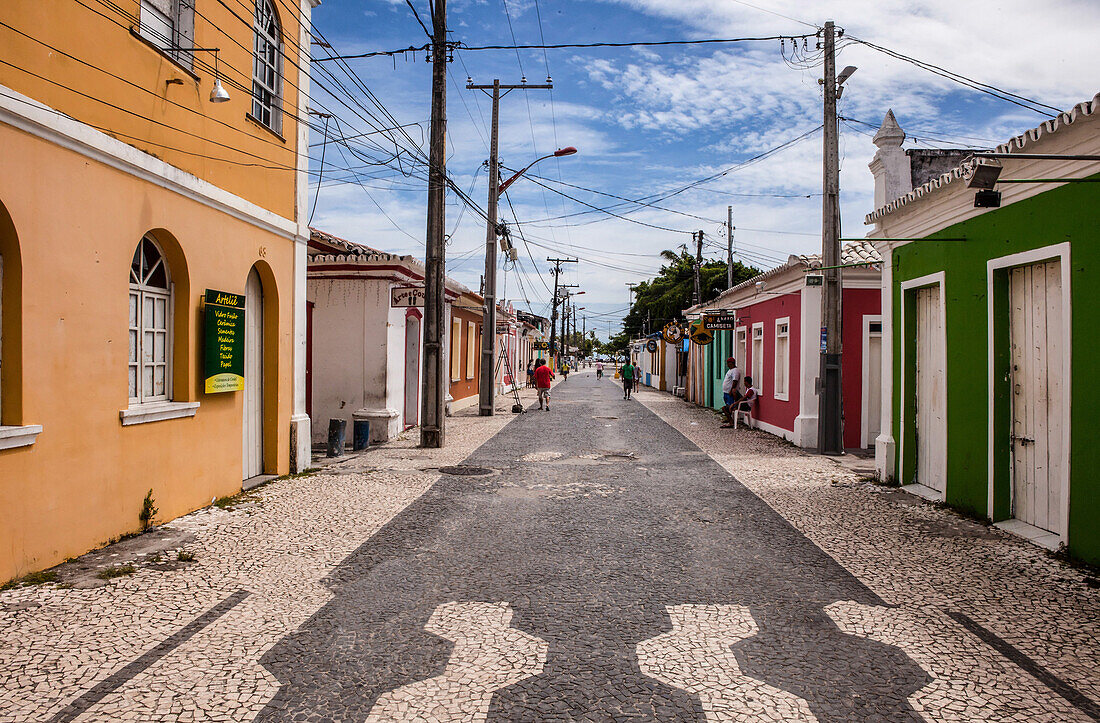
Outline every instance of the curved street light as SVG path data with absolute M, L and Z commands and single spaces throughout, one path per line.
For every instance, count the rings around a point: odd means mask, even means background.
M 539 158 L 529 164 L 500 185 L 498 189 L 498 196 L 503 193 L 512 183 L 520 177 L 533 166 L 542 160 L 554 157 L 561 157 L 575 154 L 579 151 L 575 147 L 570 146 L 559 149 L 553 153 Z

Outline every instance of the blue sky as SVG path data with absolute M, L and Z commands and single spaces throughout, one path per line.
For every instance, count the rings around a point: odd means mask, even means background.
M 784 262 L 789 254 L 820 251 L 821 135 L 817 132 L 758 162 L 738 165 L 821 125 L 820 58 L 812 38 L 792 52 L 791 41 L 649 48 L 459 51 L 449 70 L 448 172 L 484 208 L 486 196 L 490 102 L 483 93 L 464 89 L 468 74 L 477 83 L 545 82 L 548 67 L 555 90 L 514 91 L 501 102 L 501 161 L 515 169 L 562 146 L 577 146 L 577 156 L 544 161 L 532 170 L 543 184 L 596 207 L 609 207 L 639 224 L 600 213 L 524 178 L 517 182 L 501 205 L 502 220 L 519 221 L 528 243 L 518 240 L 521 262 L 501 275 L 501 291 L 518 306 L 546 314 L 549 307 L 547 256 L 580 256 L 565 280 L 580 285 L 590 325 L 604 335 L 616 328 L 627 301 L 627 284 L 652 276 L 659 266 L 659 251 L 691 243 L 691 231 L 704 230 L 709 257 L 724 258 L 726 207 L 732 204 L 739 260 L 763 269 Z M 839 105 L 842 116 L 877 126 L 889 107 L 910 136 L 906 146 L 939 147 L 992 146 L 1043 122 L 1044 116 L 964 87 L 851 40 L 865 40 L 1062 109 L 1093 96 L 1100 55 L 1092 35 L 1100 23 L 1100 3 L 1087 0 L 961 2 L 886 0 L 803 1 L 792 0 L 450 0 L 448 12 L 453 39 L 474 46 L 545 43 L 650 41 L 812 33 L 829 18 L 845 29 L 837 64 L 857 66 Z M 385 250 L 423 256 L 426 189 L 406 155 L 394 160 L 382 141 L 360 152 L 388 163 L 353 182 L 326 184 L 319 191 L 313 226 Z M 323 0 L 312 20 L 338 53 L 349 54 L 422 45 L 427 39 L 404 0 Z M 398 121 L 425 152 L 430 104 L 430 68 L 422 53 L 348 61 L 363 83 Z M 872 210 L 872 127 L 853 122 L 841 124 L 843 230 L 846 238 L 868 234 L 862 218 Z M 447 210 L 448 274 L 476 290 L 483 267 L 484 221 L 450 196 Z M 666 211 L 625 202 L 592 191 L 633 199 L 659 196 L 736 166 L 733 171 L 659 202 Z M 313 97 L 334 110 L 345 134 L 368 131 L 367 124 L 316 89 Z M 329 145 L 327 167 L 357 163 L 347 150 Z M 428 0 L 412 0 L 425 23 L 429 23 Z M 318 169 L 321 147 L 314 146 L 312 167 Z

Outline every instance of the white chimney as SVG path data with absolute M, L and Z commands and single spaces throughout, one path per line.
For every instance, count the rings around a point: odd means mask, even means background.
M 875 179 L 874 198 L 874 208 L 879 209 L 896 199 L 912 191 L 911 162 L 902 147 L 906 135 L 897 122 L 892 110 L 888 110 L 880 128 L 872 140 L 878 148 L 869 167 Z

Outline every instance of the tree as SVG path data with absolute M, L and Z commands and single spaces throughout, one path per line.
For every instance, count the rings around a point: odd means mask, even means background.
M 659 331 L 667 322 L 682 319 L 682 311 L 691 306 L 694 292 L 694 256 L 688 252 L 686 245 L 681 245 L 678 252 L 667 250 L 661 251 L 661 256 L 667 263 L 663 265 L 657 277 L 640 283 L 634 289 L 634 303 L 624 320 L 624 334 L 628 340 L 644 333 Z M 702 302 L 710 301 L 726 290 L 726 274 L 727 264 L 723 261 L 704 261 L 700 271 L 700 279 Z M 736 262 L 734 266 L 733 281 L 735 285 L 760 273 L 758 269 Z

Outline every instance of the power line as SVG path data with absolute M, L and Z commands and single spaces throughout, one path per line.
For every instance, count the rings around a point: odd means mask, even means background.
M 783 39 L 817 37 L 813 34 L 796 35 L 781 35 L 750 37 L 685 40 L 583 43 L 552 44 L 471 46 L 458 42 L 457 47 L 463 50 L 471 51 L 531 49 L 536 50 L 635 47 L 652 47 L 682 45 L 694 45 L 773 41 Z M 429 46 L 422 46 L 392 50 L 343 55 L 337 55 L 321 58 L 315 58 L 313 62 L 322 62 L 334 60 L 344 60 L 384 56 L 391 56 L 403 53 L 426 50 Z
M 941 67 L 855 37 L 849 36 L 852 41 L 859 43 L 885 54 L 909 63 L 940 76 L 970 88 L 1040 114 L 1051 116 L 1048 112 L 1039 109 L 1044 108 L 1054 112 L 1055 116 L 1061 113 L 1062 109 L 993 86 L 945 69 Z

